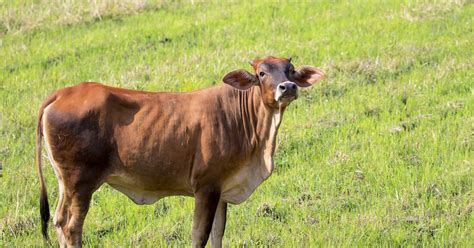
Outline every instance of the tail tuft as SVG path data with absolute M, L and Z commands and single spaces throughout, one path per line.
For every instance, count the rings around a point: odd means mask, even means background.
M 45 191 L 42 190 L 40 198 L 40 210 L 41 222 L 42 228 L 41 228 L 43 236 L 47 241 L 48 239 L 48 222 L 50 218 L 50 214 L 49 207 L 48 199 Z

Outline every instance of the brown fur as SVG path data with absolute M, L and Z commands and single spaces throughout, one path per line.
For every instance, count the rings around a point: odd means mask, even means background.
M 292 67 L 289 60 L 269 57 L 253 63 L 255 74 L 241 70 L 232 72 L 224 77 L 224 85 L 188 93 L 156 93 L 115 88 L 95 83 L 84 83 L 58 90 L 44 102 L 40 109 L 37 132 L 36 151 L 41 187 L 41 213 L 43 224 L 43 232 L 46 236 L 46 223 L 49 218 L 46 193 L 41 167 L 41 136 L 44 135 L 48 151 L 59 182 L 64 188 L 54 217 L 60 245 L 66 247 L 81 246 L 82 228 L 93 192 L 105 182 L 128 196 L 138 204 L 149 204 L 163 197 L 171 195 L 187 195 L 196 197 L 193 230 L 193 247 L 205 247 L 212 227 L 213 245 L 220 247 L 225 224 L 227 202 L 238 204 L 247 198 L 259 184 L 269 176 L 273 169 L 273 156 L 277 131 L 285 108 L 291 101 L 277 102 L 274 98 L 276 84 L 295 79 L 288 68 Z M 263 69 L 268 74 L 263 78 L 256 75 Z M 306 75 L 304 79 L 319 78 Z M 313 84 L 316 80 L 302 83 Z

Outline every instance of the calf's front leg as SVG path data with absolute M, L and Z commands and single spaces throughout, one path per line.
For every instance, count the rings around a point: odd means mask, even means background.
M 195 206 L 193 222 L 192 241 L 192 247 L 205 247 L 209 237 L 211 231 L 214 218 L 219 201 L 220 195 L 218 191 L 211 188 L 207 188 L 199 190 L 195 194 Z
M 211 234 L 211 247 L 214 248 L 221 248 L 222 246 L 222 241 L 225 229 L 226 221 L 227 203 L 221 200 L 218 205 L 217 208 L 214 219 Z

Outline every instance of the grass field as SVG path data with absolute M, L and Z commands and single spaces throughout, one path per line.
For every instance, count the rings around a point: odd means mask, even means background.
M 23 247 L 43 245 L 40 229 L 39 208 L 39 184 L 34 163 L 34 132 L 38 108 L 47 95 L 56 89 L 83 81 L 97 81 L 115 86 L 154 91 L 190 91 L 218 84 L 227 72 L 241 68 L 250 69 L 245 59 L 268 55 L 292 56 L 295 65 L 309 64 L 322 67 L 328 74 L 327 80 L 303 93 L 301 97 L 287 109 L 279 132 L 274 173 L 245 203 L 230 207 L 224 243 L 228 246 L 316 247 L 321 246 L 381 246 L 474 247 L 473 191 L 474 135 L 474 4 L 469 1 L 350 1 L 308 1 L 281 3 L 274 1 L 232 1 L 220 2 L 180 1 L 169 3 L 158 1 L 108 1 L 102 4 L 86 1 L 73 4 L 69 1 L 0 1 L 0 132 L 0 163 L 3 168 L 0 180 L 0 247 Z M 105 186 L 96 192 L 85 224 L 84 245 L 90 247 L 133 247 L 190 246 L 193 198 L 169 197 L 149 206 L 138 206 L 110 187 Z M 45 158 L 45 170 L 52 213 L 57 200 L 57 183 L 52 169 Z M 56 237 L 50 224 L 50 237 Z

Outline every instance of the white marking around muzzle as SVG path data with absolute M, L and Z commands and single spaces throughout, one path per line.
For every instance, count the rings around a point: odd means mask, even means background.
M 281 98 L 283 94 L 283 93 L 279 86 L 286 83 L 293 83 L 295 84 L 297 88 L 297 89 L 296 93 L 297 92 L 296 96 L 298 97 L 299 95 L 299 86 L 295 83 L 290 81 L 287 81 L 283 82 L 277 85 L 275 93 L 275 101 L 279 102 Z

